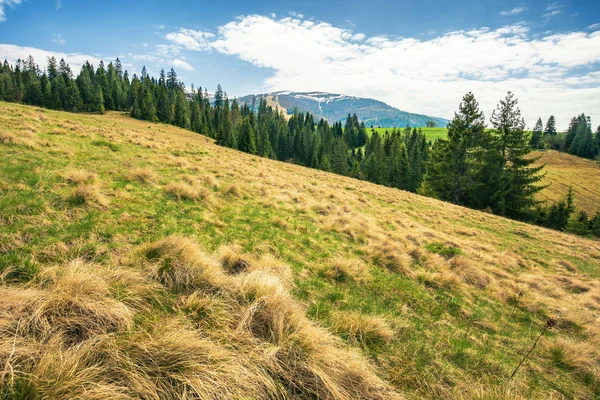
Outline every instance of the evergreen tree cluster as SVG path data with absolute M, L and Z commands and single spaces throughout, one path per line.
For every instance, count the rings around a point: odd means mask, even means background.
M 564 145 L 566 152 L 580 157 L 592 159 L 600 155 L 600 139 L 599 132 L 596 132 L 595 138 L 592 130 L 592 126 L 590 118 L 582 114 L 572 118 L 567 132 L 566 132 Z
M 552 149 L 585 158 L 592 159 L 600 158 L 600 125 L 595 132 L 593 132 L 590 118 L 584 114 L 572 117 L 567 133 L 557 133 L 556 128 L 556 122 L 554 116 L 550 116 L 543 130 L 541 117 L 538 120 L 531 133 L 530 142 L 530 146 L 535 149 Z
M 491 129 L 487 129 L 483 112 L 479 110 L 479 105 L 472 93 L 465 94 L 457 113 L 448 125 L 448 139 L 439 139 L 433 147 L 427 166 L 422 193 L 457 204 L 477 209 L 487 209 L 496 214 L 521 219 L 526 218 L 536 205 L 534 195 L 543 188 L 537 184 L 543 178 L 540 174 L 542 167 L 531 167 L 536 158 L 527 157 L 531 150 L 528 136 L 524 130 L 525 124 L 520 112 L 517 99 L 509 92 L 505 99 L 501 100 L 491 117 Z
M 579 156 L 591 158 L 598 154 L 600 147 L 600 126 L 593 136 L 589 118 L 582 114 L 572 120 L 569 130 L 563 138 L 557 133 L 555 119 L 551 115 L 544 128 L 540 118 L 530 136 L 526 131 L 515 96 L 509 92 L 491 116 L 490 130 L 472 92 L 465 95 L 453 120 L 448 124 L 448 139 L 438 139 L 432 146 L 419 128 L 392 129 L 381 135 L 372 128 L 370 133 L 356 115 L 348 115 L 345 122 L 315 121 L 311 114 L 298 112 L 288 116 L 262 99 L 258 106 L 238 103 L 237 98 L 231 101 L 219 84 L 212 102 L 206 89 L 192 87 L 188 93 L 172 67 L 166 74 L 162 69 L 158 78 L 150 77 L 144 67 L 139 78 L 135 73 L 131 80 L 118 59 L 106 67 L 101 61 L 96 69 L 86 61 L 76 78 L 65 60 L 48 59 L 47 68 L 42 72 L 31 56 L 24 61 L 19 60 L 14 67 L 5 62 L 0 68 L 0 100 L 15 102 L 74 112 L 103 112 L 107 110 L 125 111 L 135 118 L 174 125 L 213 137 L 217 144 L 260 156 L 302 165 L 413 192 L 417 192 L 457 204 L 535 223 L 552 228 L 583 234 L 598 234 L 600 227 L 600 212 L 591 218 L 574 208 L 572 192 L 556 204 L 544 205 L 534 201 L 534 196 L 540 189 L 541 167 L 531 167 L 536 159 L 528 156 L 532 148 L 557 146 Z
M 14 67 L 8 64 L 6 59 L 0 69 L 0 100 L 29 104 L 59 110 L 75 112 L 83 111 L 103 113 L 106 109 L 115 110 L 128 110 L 130 106 L 128 95 L 130 83 L 127 73 L 122 70 L 121 62 L 117 59 L 113 65 L 112 61 L 107 67 L 101 62 L 96 70 L 86 61 L 76 79 L 69 65 L 62 58 L 59 63 L 54 57 L 48 58 L 47 68 L 42 72 L 31 56 L 25 60 L 18 60 Z

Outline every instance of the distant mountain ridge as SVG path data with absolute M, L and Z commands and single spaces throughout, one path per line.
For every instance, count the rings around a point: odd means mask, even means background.
M 414 127 L 426 126 L 428 121 L 432 121 L 439 127 L 444 127 L 449 123 L 447 119 L 402 111 L 383 102 L 374 99 L 322 92 L 305 92 L 279 91 L 268 93 L 244 96 L 238 99 L 241 104 L 246 103 L 256 109 L 261 99 L 266 99 L 269 106 L 281 108 L 290 115 L 296 110 L 303 112 L 309 112 L 314 115 L 316 120 L 324 118 L 331 123 L 345 120 L 348 114 L 357 114 L 358 118 L 368 126 L 395 127 L 403 127 L 407 125 Z

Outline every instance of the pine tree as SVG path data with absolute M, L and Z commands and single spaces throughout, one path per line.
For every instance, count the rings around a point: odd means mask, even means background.
M 349 171 L 348 154 L 348 146 L 343 138 L 336 138 L 334 141 L 333 147 L 331 155 L 331 169 L 332 171 L 341 175 L 348 175 Z
M 256 142 L 255 135 L 250 116 L 243 118 L 241 125 L 240 123 L 238 138 L 238 149 L 247 153 L 256 154 Z
M 571 154 L 586 158 L 594 158 L 597 153 L 597 145 L 592 130 L 590 118 L 585 116 L 585 113 L 573 118 L 570 125 L 565 138 L 565 143 L 566 151 Z
M 544 131 L 544 135 L 547 136 L 554 136 L 557 134 L 555 117 L 552 114 L 547 121 Z
M 94 90 L 94 100 L 92 108 L 92 111 L 95 111 L 101 114 L 103 114 L 105 110 L 104 103 L 104 99 L 102 87 L 99 85 L 97 85 Z
M 589 220 L 587 214 L 584 210 L 580 210 L 580 211 L 572 215 L 569 219 L 567 225 L 565 229 L 568 232 L 579 235 L 584 236 L 589 235 L 590 231 L 588 227 L 589 225 Z
M 564 198 L 553 204 L 549 208 L 544 225 L 552 229 L 561 230 L 566 229 L 571 214 L 575 211 L 574 200 L 574 193 L 572 187 L 569 187 L 567 194 Z
M 530 167 L 538 158 L 527 157 L 531 150 L 529 146 L 527 135 L 524 130 L 525 124 L 518 106 L 518 101 L 510 91 L 507 96 L 501 101 L 492 115 L 491 122 L 498 144 L 502 162 L 499 170 L 500 184 L 497 196 L 498 201 L 494 208 L 499 214 L 515 217 L 520 217 L 537 203 L 533 196 L 544 187 L 536 185 L 543 177 L 540 173 L 544 166 Z
M 464 97 L 459 107 L 459 111 L 448 125 L 448 140 L 437 140 L 431 152 L 424 184 L 424 192 L 435 197 L 458 204 L 464 204 L 463 195 L 469 190 L 469 186 L 473 184 L 474 177 L 477 173 L 472 166 L 475 160 L 471 157 L 473 148 L 479 143 L 485 129 L 484 115 L 479 109 L 479 105 L 473 94 L 469 92 Z
M 188 128 L 190 124 L 189 115 L 189 106 L 184 92 L 180 89 L 178 89 L 175 94 L 175 103 L 174 124 L 182 128 Z
M 139 100 L 139 118 L 146 120 L 152 121 L 156 121 L 156 112 L 153 98 L 152 93 L 148 85 L 144 84 L 141 88 L 141 94 Z
M 543 147 L 543 124 L 541 118 L 538 118 L 538 119 L 531 134 L 530 142 L 529 143 L 532 148 L 537 149 L 542 149 Z

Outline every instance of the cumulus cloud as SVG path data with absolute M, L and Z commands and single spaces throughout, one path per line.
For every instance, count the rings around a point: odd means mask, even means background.
M 214 34 L 207 32 L 198 31 L 190 29 L 181 28 L 178 32 L 173 32 L 169 33 L 164 37 L 168 40 L 176 44 L 184 47 L 189 50 L 206 50 L 210 48 L 210 41 L 214 38 Z
M 274 73 L 263 82 L 264 90 L 327 91 L 376 98 L 405 110 L 439 116 L 450 117 L 465 92 L 473 90 L 488 116 L 501 97 L 510 89 L 520 98 L 522 111 L 530 125 L 540 116 L 545 118 L 555 113 L 562 128 L 566 127 L 571 117 L 581 112 L 596 113 L 600 110 L 600 76 L 597 72 L 600 64 L 600 32 L 587 33 L 583 32 L 557 33 L 534 38 L 524 25 L 515 25 L 494 29 L 484 28 L 451 32 L 426 40 L 380 36 L 366 37 L 328 23 L 289 17 L 279 19 L 258 15 L 250 15 L 238 19 L 218 28 L 218 34 L 201 46 L 184 46 L 189 49 L 202 48 L 233 56 L 259 67 L 272 69 Z M 180 29 L 175 43 L 194 43 L 194 37 L 208 38 L 204 32 Z
M 500 15 L 504 16 L 515 15 L 519 14 L 526 10 L 524 7 L 516 7 L 511 10 L 507 10 L 503 11 L 500 12 Z
M 194 69 L 192 65 L 185 61 L 180 59 L 175 59 L 171 61 L 171 65 L 175 68 L 178 69 L 183 69 L 189 71 L 193 71 Z
M 21 4 L 22 0 L 0 0 L 0 22 L 2 22 L 6 20 L 6 16 L 5 11 L 6 7 L 13 7 L 17 5 Z

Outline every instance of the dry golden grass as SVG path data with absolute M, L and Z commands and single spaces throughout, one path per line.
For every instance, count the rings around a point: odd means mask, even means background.
M 15 143 L 16 141 L 16 137 L 13 135 L 7 132 L 0 132 L 0 143 L 6 144 Z
M 542 156 L 537 164 L 544 164 L 546 175 L 542 183 L 550 186 L 538 194 L 541 200 L 557 201 L 564 197 L 568 190 L 569 186 L 572 186 L 575 194 L 575 202 L 576 206 L 592 214 L 600 209 L 600 165 L 595 161 L 582 158 L 552 150 L 547 150 L 534 153 L 537 156 Z
M 383 343 L 387 343 L 394 337 L 394 332 L 387 321 L 381 317 L 366 315 L 356 312 L 341 312 L 334 314 L 332 321 L 332 330 L 337 333 L 345 337 L 362 345 L 367 346 Z
M 70 184 L 77 185 L 85 183 L 92 183 L 96 180 L 97 176 L 95 173 L 82 170 L 75 169 L 68 171 L 64 174 L 65 181 Z
M 203 188 L 198 188 L 192 185 L 188 184 L 184 182 L 172 182 L 167 184 L 164 188 L 164 192 L 169 195 L 179 200 L 188 200 L 193 201 L 200 200 L 204 200 L 209 199 L 210 193 L 207 189 Z
M 70 196 L 69 200 L 75 204 L 77 204 L 95 207 L 106 208 L 109 204 L 108 199 L 102 194 L 97 186 L 92 184 L 87 184 L 81 183 L 73 190 Z
M 191 240 L 179 237 L 169 237 L 139 248 L 134 263 L 151 264 L 150 276 L 158 280 L 168 290 L 183 294 L 178 308 L 193 321 L 197 321 L 199 331 L 175 319 L 166 320 L 145 333 L 133 330 L 133 314 L 143 312 L 110 298 L 109 284 L 117 280 L 102 267 L 78 262 L 44 270 L 36 282 L 37 288 L 23 289 L 1 287 L 0 291 L 6 302 L 0 314 L 0 377 L 0 386 L 11 387 L 31 375 L 27 385 L 44 398 L 199 398 L 203 399 L 276 398 L 298 397 L 348 399 L 392 399 L 400 397 L 373 373 L 368 362 L 355 352 L 346 349 L 324 330 L 311 323 L 288 293 L 281 279 L 260 269 L 227 276 L 216 260 L 200 252 Z M 231 345 L 221 344 L 226 338 Z
M 128 173 L 128 178 L 133 181 L 137 181 L 143 183 L 149 183 L 153 182 L 157 179 L 157 175 L 153 170 L 148 167 L 142 168 L 136 168 L 132 170 Z
M 324 263 L 323 265 L 318 267 L 319 272 L 330 279 L 340 282 L 348 280 L 353 280 L 364 283 L 370 280 L 371 278 L 368 268 L 363 261 L 357 258 L 346 258 L 338 256 L 333 259 Z

